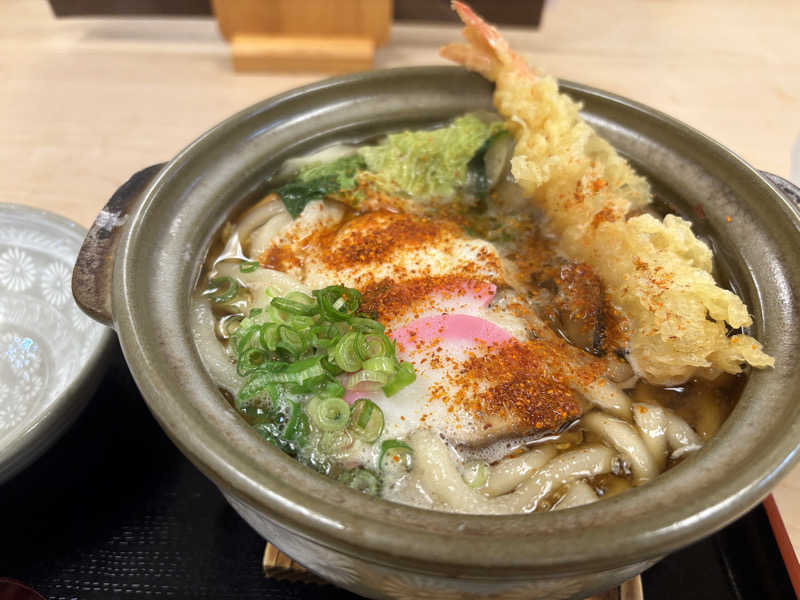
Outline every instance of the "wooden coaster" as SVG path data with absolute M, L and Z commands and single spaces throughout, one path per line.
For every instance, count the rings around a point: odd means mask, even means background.
M 267 543 L 262 564 L 265 576 L 279 580 L 293 581 L 323 585 L 331 585 L 312 573 L 283 553 L 270 543 Z M 620 586 L 602 594 L 593 596 L 585 600 L 644 600 L 643 591 L 640 575 L 625 582 Z

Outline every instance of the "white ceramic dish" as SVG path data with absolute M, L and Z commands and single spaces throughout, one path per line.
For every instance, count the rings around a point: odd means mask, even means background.
M 20 205 L 0 204 L 0 485 L 34 460 L 57 440 L 83 409 L 98 383 L 113 343 L 113 332 L 90 319 L 75 304 L 70 288 L 72 268 L 86 232 L 84 228 L 60 216 Z

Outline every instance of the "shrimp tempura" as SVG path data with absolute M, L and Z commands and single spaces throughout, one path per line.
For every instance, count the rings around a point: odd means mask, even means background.
M 712 378 L 722 372 L 739 373 L 744 362 L 756 367 L 773 366 L 774 360 L 763 352 L 761 344 L 748 335 L 728 335 L 726 324 L 735 329 L 753 324 L 746 307 L 736 295 L 717 286 L 711 274 L 712 256 L 710 249 L 693 235 L 689 222 L 671 214 L 660 220 L 648 214 L 630 217 L 631 212 L 650 203 L 649 185 L 579 116 L 580 105 L 559 91 L 554 78 L 535 73 L 520 56 L 516 55 L 499 33 L 460 1 L 451 4 L 466 26 L 462 32 L 468 44 L 451 44 L 440 49 L 443 57 L 451 59 L 495 82 L 494 104 L 517 141 L 512 163 L 512 176 L 547 216 L 565 254 L 591 265 L 604 281 L 610 298 L 633 323 L 628 359 L 638 374 L 652 383 L 675 384 L 697 375 Z

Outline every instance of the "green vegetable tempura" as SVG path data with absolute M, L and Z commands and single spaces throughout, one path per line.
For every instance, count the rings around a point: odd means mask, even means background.
M 457 118 L 448 126 L 433 130 L 408 131 L 389 135 L 384 142 L 376 146 L 367 146 L 358 150 L 366 162 L 367 169 L 374 174 L 374 180 L 388 190 L 402 192 L 411 196 L 424 198 L 454 196 L 457 188 L 466 184 L 468 163 L 490 136 L 502 127 L 501 121 L 486 123 L 474 114 L 468 114 Z

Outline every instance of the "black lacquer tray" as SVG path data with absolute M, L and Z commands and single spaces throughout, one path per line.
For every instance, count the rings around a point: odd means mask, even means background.
M 358 596 L 330 586 L 277 581 L 265 578 L 260 568 L 265 541 L 233 512 L 216 488 L 174 446 L 151 417 L 118 353 L 109 359 L 113 362 L 91 403 L 74 427 L 32 466 L 0 489 L 0 575 L 25 582 L 51 600 L 182 598 L 216 600 L 350 598 Z M 764 508 L 760 506 L 721 532 L 666 558 L 643 574 L 645 599 L 782 599 L 796 597 Z

